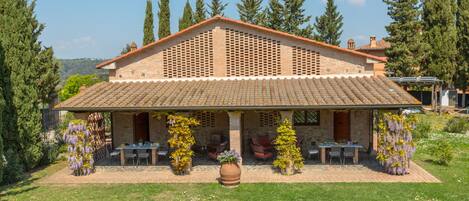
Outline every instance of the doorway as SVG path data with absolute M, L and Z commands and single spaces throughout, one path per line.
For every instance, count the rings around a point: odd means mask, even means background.
M 145 141 L 143 142 L 151 140 L 150 139 L 149 132 L 149 113 L 143 112 L 145 113 L 141 113 L 134 115 L 134 142 Z
M 334 114 L 334 124 L 334 138 L 335 142 L 346 142 L 351 140 L 351 135 L 350 130 L 351 132 L 350 125 L 350 112 L 348 111 L 335 111 Z

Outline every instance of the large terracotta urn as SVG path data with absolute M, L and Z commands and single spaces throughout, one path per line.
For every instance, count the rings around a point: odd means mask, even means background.
M 224 163 L 221 165 L 220 172 L 220 183 L 228 187 L 237 187 L 240 183 L 241 170 L 240 166 L 236 163 Z

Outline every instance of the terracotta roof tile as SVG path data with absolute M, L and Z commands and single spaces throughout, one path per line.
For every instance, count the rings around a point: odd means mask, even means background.
M 167 81 L 114 83 L 110 82 L 99 83 L 83 91 L 68 100 L 57 105 L 55 109 L 75 111 L 103 111 L 132 110 L 178 110 L 215 109 L 277 109 L 300 108 L 351 108 L 355 107 L 372 108 L 382 108 L 401 107 L 421 105 L 417 100 L 389 79 L 382 76 L 354 76 L 350 77 L 320 77 L 239 79 L 220 79 L 210 80 L 204 79 Z

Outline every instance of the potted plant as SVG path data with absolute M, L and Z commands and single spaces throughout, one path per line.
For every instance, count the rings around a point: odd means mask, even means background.
M 220 174 L 220 183 L 228 187 L 237 187 L 240 183 L 241 169 L 238 163 L 239 163 L 241 159 L 240 154 L 235 151 L 236 150 L 233 150 L 229 151 L 225 151 L 219 154 L 220 155 L 216 158 L 221 163 Z
M 296 146 L 297 140 L 296 133 L 292 126 L 291 122 L 286 119 L 282 122 L 277 129 L 278 134 L 274 142 L 274 146 L 278 153 L 276 158 L 273 163 L 273 166 L 279 168 L 281 174 L 286 175 L 292 175 L 296 173 L 301 171 L 301 169 L 304 165 L 304 160 L 301 154 L 300 148 Z

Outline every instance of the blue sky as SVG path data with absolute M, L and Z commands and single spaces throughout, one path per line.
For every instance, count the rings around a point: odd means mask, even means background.
M 127 42 L 136 41 L 140 47 L 142 38 L 145 4 L 146 0 L 37 0 L 36 12 L 38 19 L 47 26 L 41 37 L 44 45 L 54 47 L 57 58 L 81 58 L 85 57 L 96 58 L 111 58 L 118 55 Z M 384 27 L 390 22 L 385 4 L 380 0 L 335 0 L 344 18 L 344 31 L 342 37 L 342 46 L 345 46 L 345 41 L 350 38 L 354 38 L 358 44 L 368 43 L 369 35 L 376 35 L 379 39 L 387 34 Z M 170 0 L 171 16 L 171 29 L 173 33 L 177 32 L 178 20 L 181 16 L 185 0 Z M 307 14 L 313 16 L 312 24 L 314 22 L 314 17 L 323 14 L 326 0 L 306 0 L 305 7 Z M 239 18 L 236 8 L 237 0 L 223 0 L 229 3 L 224 15 L 235 19 Z M 155 18 L 157 12 L 157 0 L 153 0 Z M 195 0 L 189 0 L 194 8 Z M 157 30 L 157 17 L 154 24 Z M 265 5 L 269 0 L 264 0 Z

